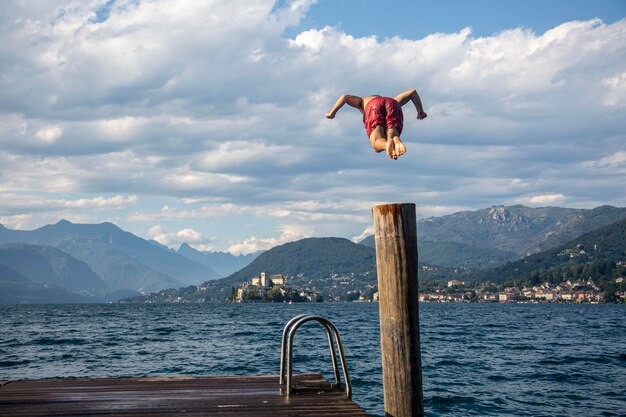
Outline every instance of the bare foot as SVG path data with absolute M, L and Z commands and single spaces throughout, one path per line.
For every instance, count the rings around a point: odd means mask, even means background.
M 395 141 L 391 139 L 388 139 L 386 143 L 386 153 L 389 157 L 393 159 L 397 159 L 397 154 L 395 148 Z
M 418 120 L 422 120 L 426 118 L 427 117 L 427 113 L 423 112 L 419 113 L 418 112 L 417 118 Z
M 406 151 L 406 147 L 401 140 L 400 137 L 394 137 L 393 139 L 395 151 L 397 156 L 395 157 L 403 155 Z

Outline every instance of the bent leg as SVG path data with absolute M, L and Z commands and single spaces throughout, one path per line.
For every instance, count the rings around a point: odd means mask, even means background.
M 372 131 L 369 137 L 372 148 L 378 153 L 384 151 L 388 151 L 387 146 L 388 141 L 386 137 L 386 133 L 384 128 L 379 125 Z M 389 152 L 388 153 L 389 156 Z
M 378 153 L 384 150 L 389 157 L 396 160 L 399 154 L 398 154 L 395 148 L 399 140 L 397 141 L 392 138 L 390 138 L 386 130 L 381 126 L 377 126 L 370 135 L 370 142 L 373 149 Z M 400 154 L 404 153 L 407 149 L 405 148 Z M 399 143 L 404 146 L 401 142 Z
M 399 133 L 397 129 L 392 127 L 391 129 L 387 129 L 386 134 L 387 132 L 387 142 L 393 142 L 393 154 L 390 156 L 394 159 L 402 155 L 406 152 L 406 147 L 401 140 Z

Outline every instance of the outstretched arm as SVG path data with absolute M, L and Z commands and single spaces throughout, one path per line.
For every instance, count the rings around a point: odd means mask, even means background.
M 353 107 L 358 109 L 359 111 L 363 112 L 363 101 L 361 97 L 350 95 L 345 94 L 340 97 L 334 105 L 330 112 L 326 113 L 326 118 L 333 119 L 338 110 L 345 104 L 347 104 Z
M 396 96 L 395 99 L 402 106 L 410 101 L 414 104 L 417 112 L 417 118 L 421 120 L 422 119 L 426 119 L 427 115 L 424 111 L 420 98 L 416 90 L 412 89 L 413 90 L 408 90 Z

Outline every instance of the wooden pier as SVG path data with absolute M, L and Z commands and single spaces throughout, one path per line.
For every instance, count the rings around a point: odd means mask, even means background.
M 290 397 L 280 391 L 279 376 L 223 377 L 216 376 L 202 377 L 109 378 L 90 379 L 34 380 L 6 382 L 0 380 L 0 416 L 172 416 L 177 415 L 200 416 L 253 416 L 257 417 L 306 416 L 368 416 L 365 411 L 345 396 L 345 390 L 331 387 L 328 381 L 319 374 L 300 374 L 292 376 L 297 389 Z

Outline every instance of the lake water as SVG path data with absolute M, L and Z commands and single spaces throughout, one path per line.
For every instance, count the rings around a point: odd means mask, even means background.
M 377 303 L 314 303 L 308 304 L 218 304 L 0 306 L 0 380 L 82 377 L 117 377 L 171 375 L 249 375 L 278 374 L 280 339 L 283 326 L 293 316 L 304 313 L 321 315 L 332 321 L 341 332 L 354 392 L 353 399 L 374 416 L 383 416 L 383 405 Z M 509 415 L 534 416 L 626 416 L 626 305 L 420 304 L 425 409 L 428 416 Z M 327 343 L 319 325 L 307 324 L 298 331 L 295 341 L 294 372 L 320 372 L 328 378 L 332 375 Z

